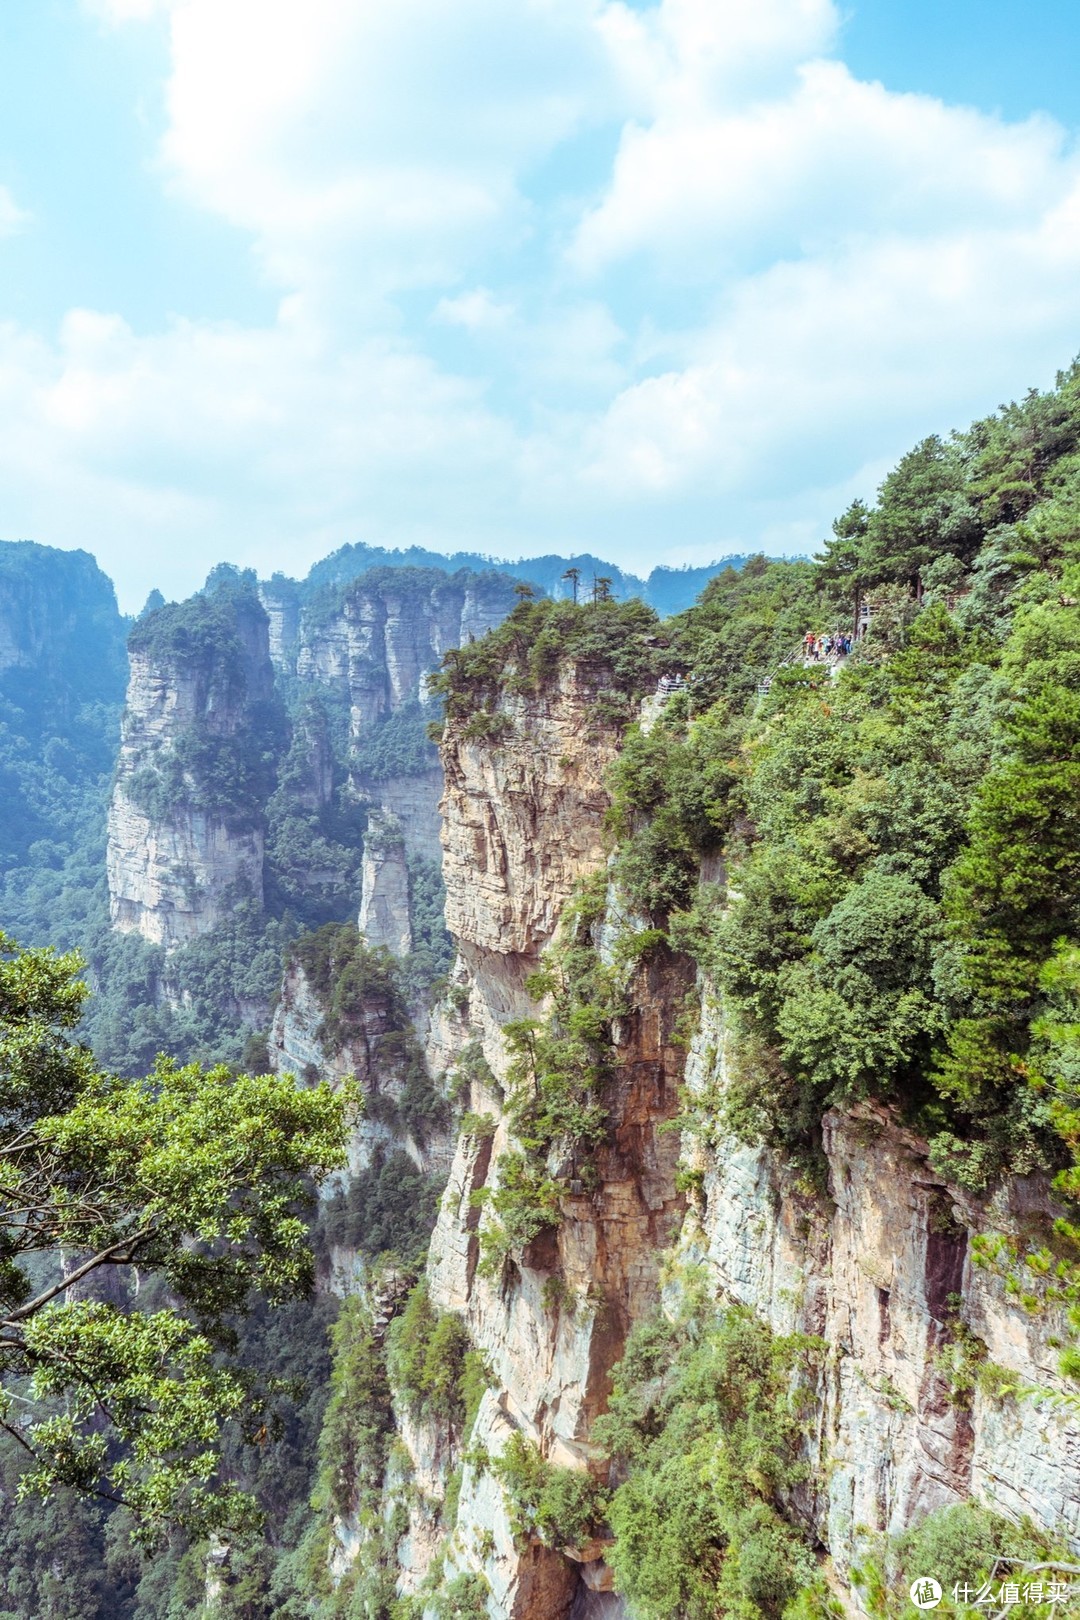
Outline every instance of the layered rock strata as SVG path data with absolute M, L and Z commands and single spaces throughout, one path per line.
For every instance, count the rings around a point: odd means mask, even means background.
M 690 963 L 660 951 L 629 985 L 630 1016 L 617 1022 L 608 1137 L 596 1156 L 597 1192 L 564 1195 L 560 1219 L 492 1278 L 481 1262 L 481 1239 L 491 1211 L 475 1195 L 497 1187 L 510 1136 L 500 1101 L 507 1068 L 501 1027 L 535 1011 L 524 984 L 551 939 L 575 879 L 603 864 L 604 773 L 619 741 L 591 724 L 594 696 L 579 673 L 564 669 L 557 688 L 541 698 L 502 697 L 493 736 L 477 739 L 452 723 L 445 739 L 444 845 L 448 919 L 460 951 L 448 1001 L 431 1025 L 432 1068 L 468 1072 L 470 1108 L 492 1116 L 493 1131 L 459 1140 L 428 1259 L 432 1301 L 463 1318 L 493 1372 L 471 1433 L 454 1521 L 444 1527 L 439 1510 L 452 1469 L 462 1463 L 452 1434 L 402 1417 L 404 1438 L 424 1488 L 398 1552 L 400 1590 L 415 1591 L 439 1548 L 444 1576 L 482 1574 L 493 1620 L 627 1620 L 600 1543 L 556 1550 L 516 1536 L 492 1460 L 516 1432 L 534 1442 L 549 1461 L 585 1469 L 601 1467 L 590 1434 L 630 1327 L 656 1306 L 677 1310 L 686 1277 L 704 1281 L 716 1305 L 750 1305 L 778 1333 L 803 1332 L 824 1340 L 825 1352 L 807 1433 L 808 1479 L 789 1506 L 843 1577 L 874 1535 L 901 1531 L 937 1508 L 971 1499 L 1080 1543 L 1080 1425 L 1057 1370 L 1058 1316 L 1024 1311 L 997 1270 L 975 1261 L 979 1233 L 1025 1233 L 1034 1215 L 1053 1214 L 1045 1184 L 1013 1181 L 989 1204 L 945 1183 L 929 1166 L 925 1144 L 880 1108 L 828 1113 L 823 1125 L 827 1193 L 816 1191 L 779 1155 L 723 1134 L 713 1103 L 728 1081 L 731 1039 L 710 986 L 689 984 Z M 708 1136 L 664 1134 L 681 1079 L 710 1100 Z M 686 1070 L 672 1027 L 689 991 L 702 1002 Z M 609 948 L 622 925 L 611 892 L 597 942 Z M 686 1185 L 696 1189 L 687 1205 L 675 1190 L 679 1151 Z M 988 1376 L 956 1376 L 958 1354 Z
M 496 1457 L 514 1432 L 527 1436 L 553 1462 L 580 1468 L 591 1467 L 590 1425 L 606 1400 L 608 1371 L 621 1353 L 630 1324 L 659 1300 L 658 1258 L 675 1236 L 683 1202 L 674 1189 L 677 1140 L 659 1129 L 675 1113 L 682 1060 L 672 1029 L 686 983 L 685 971 L 671 957 L 638 972 L 629 997 L 633 1010 L 619 1025 L 612 1079 L 603 1097 L 611 1127 L 594 1161 L 595 1191 L 570 1179 L 561 1219 L 495 1277 L 479 1264 L 483 1224 L 475 1194 L 499 1185 L 500 1163 L 510 1140 L 497 1084 L 507 1071 L 502 1024 L 536 1010 L 524 984 L 553 935 L 576 880 L 604 865 L 604 773 L 618 749 L 618 731 L 596 721 L 597 687 L 586 673 L 569 667 L 546 696 L 502 699 L 498 742 L 472 739 L 453 721 L 445 737 L 444 861 L 448 921 L 461 953 L 450 1004 L 432 1027 L 432 1068 L 444 1067 L 466 1046 L 483 1056 L 470 1072 L 468 1105 L 494 1119 L 493 1134 L 459 1139 L 429 1256 L 428 1281 L 434 1305 L 461 1314 L 493 1374 L 470 1437 L 470 1456 Z M 524 1548 L 516 1541 L 500 1487 L 491 1468 L 466 1461 L 455 1525 L 444 1547 L 446 1578 L 479 1571 L 489 1584 L 491 1615 L 564 1617 L 581 1597 L 611 1584 L 598 1547 L 575 1549 L 573 1559 L 534 1540 Z M 402 1590 L 415 1590 L 439 1544 L 439 1512 L 450 1469 L 462 1459 L 439 1426 L 411 1421 L 401 1431 L 425 1487 L 399 1552 Z
M 348 708 L 350 736 L 357 745 L 370 736 L 379 722 L 398 708 L 421 697 L 426 676 L 439 667 L 444 653 L 484 634 L 502 620 L 514 603 L 513 582 L 504 576 L 463 573 L 447 577 L 430 570 L 383 570 L 361 577 L 328 606 L 322 598 L 312 602 L 301 614 L 295 654 L 295 672 L 301 679 L 318 685 Z
M 273 674 L 269 658 L 267 617 L 253 596 L 245 594 L 212 608 L 214 633 L 200 638 L 189 633 L 172 608 L 161 609 L 135 631 L 129 649 L 131 669 L 108 827 L 107 870 L 113 926 L 171 950 L 214 928 L 241 896 L 262 901 L 264 839 L 261 807 L 256 801 L 223 807 L 202 774 L 227 753 L 239 761 L 252 741 L 253 718 L 271 703 Z
M 408 869 L 403 831 L 395 818 L 384 814 L 370 816 L 364 840 L 361 876 L 362 888 L 358 925 L 359 931 L 372 947 L 385 947 L 397 956 L 405 956 L 411 948 Z
M 855 1561 L 868 1533 L 897 1533 L 935 1509 L 974 1498 L 1015 1520 L 1025 1518 L 1080 1545 L 1080 1415 L 1057 1398 L 1067 1389 L 1056 1364 L 1063 1321 L 1055 1309 L 1029 1313 L 1007 1289 L 1005 1275 L 977 1259 L 979 1234 L 1021 1235 L 1035 1218 L 1054 1214 L 1045 1182 L 1036 1177 L 1010 1181 L 987 1203 L 949 1184 L 929 1166 L 926 1144 L 878 1106 L 863 1105 L 848 1113 L 828 1112 L 822 1133 L 829 1197 L 814 1195 L 775 1153 L 723 1137 L 708 1148 L 688 1139 L 687 1158 L 702 1175 L 702 1196 L 684 1223 L 679 1255 L 707 1268 L 717 1299 L 750 1304 L 778 1333 L 807 1332 L 824 1338 L 828 1352 L 820 1387 L 811 1459 L 814 1488 L 801 1505 L 805 1518 L 843 1572 Z M 715 999 L 706 992 L 702 1024 L 687 1065 L 691 1090 L 724 1090 L 731 1042 Z M 957 1344 L 972 1367 L 992 1370 L 963 1389 L 949 1368 Z

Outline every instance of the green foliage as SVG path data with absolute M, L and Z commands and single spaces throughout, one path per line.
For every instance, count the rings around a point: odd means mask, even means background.
M 747 1308 L 736 1307 L 711 1318 L 692 1311 L 682 1320 L 647 1319 L 633 1329 L 622 1361 L 613 1372 L 609 1413 L 596 1424 L 594 1438 L 609 1449 L 619 1482 L 607 1513 L 616 1540 L 610 1556 L 617 1587 L 639 1620 L 708 1620 L 718 1614 L 778 1616 L 814 1576 L 814 1559 L 806 1539 L 782 1515 L 787 1494 L 806 1474 L 802 1456 L 810 1378 L 823 1346 L 803 1336 L 775 1337 Z
M 266 803 L 266 854 L 264 872 L 267 909 L 273 917 L 291 917 L 310 930 L 330 921 L 341 920 L 354 908 L 366 814 L 347 792 L 345 774 L 340 762 L 345 745 L 345 723 L 336 726 L 331 705 L 321 695 L 294 696 L 289 748 L 278 766 L 275 789 Z
M 432 1304 L 423 1278 L 413 1289 L 404 1310 L 392 1323 L 387 1335 L 387 1365 L 392 1389 L 416 1415 L 443 1420 L 464 1438 L 487 1382 L 481 1356 L 470 1347 L 469 1335 L 461 1319 L 454 1312 L 439 1313 Z
M 438 768 L 438 755 L 427 734 L 433 711 L 416 700 L 402 705 L 393 711 L 365 741 L 357 757 L 357 764 L 365 782 L 379 782 L 396 777 L 418 774 Z
M 484 1577 L 478 1574 L 463 1573 L 456 1576 L 446 1584 L 445 1588 L 435 1594 L 435 1610 L 438 1620 L 487 1620 L 489 1612 L 487 1602 L 489 1587 Z
M 452 1100 L 456 1103 L 468 1098 L 473 1084 L 481 1087 L 485 1093 L 501 1096 L 501 1089 L 484 1055 L 481 1041 L 474 1036 L 461 1047 L 449 1075 L 449 1089 Z
M 401 961 L 399 972 L 402 991 L 410 1007 L 427 1007 L 451 968 L 454 960 L 454 946 L 444 921 L 445 891 L 440 864 L 415 853 L 407 856 L 409 915 L 412 940 L 410 952 Z
M 188 727 L 172 736 L 167 749 L 128 778 L 124 791 L 153 820 L 161 820 L 181 805 L 218 816 L 237 828 L 258 824 L 275 783 L 277 763 L 286 743 L 286 720 L 280 701 L 272 696 L 262 670 L 247 651 L 257 624 L 266 618 L 252 583 L 228 578 L 214 590 L 153 611 L 138 620 L 129 639 L 130 653 L 195 684 L 198 695 L 196 711 Z
M 518 1431 L 511 1435 L 502 1453 L 494 1460 L 493 1467 L 504 1493 L 516 1539 L 524 1542 L 535 1535 L 548 1546 L 580 1548 L 597 1534 L 606 1514 L 607 1494 L 585 1470 L 554 1465 L 546 1460 L 534 1444 Z
M 688 677 L 646 736 L 632 729 L 612 774 L 617 879 L 630 906 L 654 920 L 718 982 L 737 1033 L 735 1071 L 720 1103 L 727 1125 L 813 1165 L 823 1110 L 869 1097 L 887 1102 L 928 1138 L 937 1170 L 979 1192 L 1003 1174 L 1049 1169 L 1070 1211 L 1056 1224 L 1053 1284 L 1017 1281 L 1018 1297 L 1068 1305 L 1080 1330 L 1080 920 L 1077 816 L 1080 782 L 1080 364 L 1046 394 L 1033 393 L 964 433 L 919 443 L 884 481 L 873 507 L 858 501 L 840 518 L 817 566 L 750 561 L 741 572 L 716 576 L 697 605 L 664 630 Z M 802 635 L 850 624 L 866 605 L 871 628 L 841 671 L 801 663 Z M 536 1209 L 552 1189 L 525 1166 L 517 1174 Z M 701 1098 L 694 1125 L 707 1135 L 715 1125 L 716 1098 Z M 1038 1246 L 1016 1262 L 1040 1278 Z M 718 881 L 699 884 L 704 859 Z
M 699 713 L 723 698 L 735 713 L 752 700 L 759 682 L 793 652 L 809 626 L 833 622 L 840 599 L 839 593 L 828 587 L 810 563 L 774 562 L 760 556 L 749 559 L 741 570 L 726 569 L 709 582 L 698 603 L 670 625 L 673 646 L 668 661 L 677 660 L 689 671 L 695 708 Z
M 499 1157 L 499 1180 L 489 1200 L 497 1218 L 481 1229 L 485 1268 L 493 1273 L 512 1250 L 520 1250 L 545 1228 L 557 1222 L 561 1196 L 573 1179 L 593 1186 L 592 1153 L 605 1136 L 608 1115 L 600 1098 L 612 1066 L 611 1020 L 624 1010 L 623 970 L 603 965 L 591 937 L 603 908 L 603 874 L 580 885 L 575 898 L 565 907 L 556 944 L 545 954 L 543 966 L 526 983 L 531 996 L 546 1001 L 545 1017 L 511 1021 L 503 1030 L 510 1058 L 505 1111 L 518 1145 Z
M 148 1080 L 129 1081 L 97 1071 L 88 1051 L 69 1040 L 86 991 L 72 976 L 77 962 L 45 952 L 20 952 L 0 938 L 0 1153 L 5 1169 L 0 1215 L 0 1369 L 7 1379 L 27 1379 L 28 1405 L 3 1396 L 0 1424 L 23 1443 L 32 1459 L 19 1488 L 46 1494 L 62 1485 L 85 1493 L 100 1489 L 132 1505 L 149 1535 L 171 1518 L 196 1529 L 245 1519 L 248 1505 L 231 1481 L 219 1477 L 222 1425 L 249 1420 L 256 1407 L 250 1382 L 214 1352 L 232 1342 L 227 1317 L 250 1304 L 254 1290 L 277 1299 L 307 1287 L 312 1263 L 303 1218 L 311 1178 L 344 1162 L 345 1106 L 324 1087 L 300 1091 L 288 1078 L 244 1076 L 161 1060 Z M 134 1269 L 167 1285 L 171 1304 L 133 1308 L 78 1294 L 83 1279 L 130 1276 Z M 81 1257 L 73 1269 L 61 1270 L 61 1253 Z
M 328 924 L 316 932 L 302 937 L 293 945 L 288 960 L 300 965 L 323 1011 L 318 1037 L 329 1053 L 338 1053 L 357 1040 L 368 1054 L 369 1074 L 375 1083 L 375 1093 L 369 1100 L 369 1109 L 386 1122 L 396 1122 L 423 1141 L 428 1131 L 446 1121 L 446 1104 L 431 1081 L 403 994 L 400 965 L 385 948 L 370 948 L 353 924 Z
M 101 1506 L 62 1488 L 45 1501 L 17 1499 L 22 1459 L 16 1444 L 6 1438 L 0 1448 L 0 1483 L 5 1505 L 0 1521 L 0 1614 L 19 1620 L 104 1620 L 105 1616 L 127 1617 L 136 1581 L 131 1576 L 105 1564 L 105 1512 Z
M 497 736 L 506 719 L 492 707 L 502 692 L 536 692 L 550 685 L 566 665 L 574 664 L 588 671 L 604 690 L 610 708 L 600 718 L 628 720 L 634 702 L 651 687 L 659 670 L 659 622 L 654 612 L 638 599 L 623 603 L 607 600 L 584 603 L 522 597 L 503 623 L 472 644 L 445 654 L 442 671 L 430 682 L 432 690 L 443 696 L 448 717 L 464 720 L 469 737 Z
M 671 700 L 659 722 L 647 733 L 631 726 L 609 778 L 612 795 L 609 825 L 620 840 L 616 871 L 620 887 L 634 910 L 646 916 L 664 916 L 689 904 L 702 855 L 716 848 L 730 824 L 733 790 L 739 778 L 739 733 L 722 703 L 714 706 L 701 718 L 688 723 Z
M 393 1026 L 405 1016 L 400 1004 L 394 957 L 383 948 L 370 948 L 354 925 L 330 924 L 296 941 L 289 956 L 302 970 L 324 1013 L 318 1036 L 330 1053 L 340 1052 L 347 1043 L 364 1029 L 366 1019 Z
M 328 1406 L 319 1442 L 320 1471 L 315 1504 L 338 1515 L 374 1511 L 378 1505 L 393 1427 L 391 1396 L 384 1354 L 374 1335 L 369 1311 L 357 1296 L 345 1300 L 333 1331 L 333 1365 Z
M 916 1577 L 933 1576 L 943 1588 L 943 1598 L 935 1613 L 959 1616 L 970 1612 L 976 1594 L 992 1576 L 994 1594 L 1006 1579 L 1025 1585 L 1024 1566 L 1068 1558 L 1068 1551 L 1024 1521 L 1018 1524 L 973 1501 L 936 1510 L 898 1536 L 872 1538 L 850 1576 L 859 1593 L 860 1605 L 875 1620 L 896 1620 L 911 1613 L 909 1589 Z M 1056 1611 L 1049 1605 L 1024 1603 L 1024 1610 L 1046 1619 Z M 1043 1569 L 1031 1578 L 1044 1583 L 1057 1578 L 1052 1569 Z M 972 1591 L 967 1601 L 954 1599 L 953 1590 L 955 1585 Z
M 721 914 L 708 890 L 701 894 L 682 934 L 723 985 L 743 1024 L 746 1061 L 742 1091 L 760 1128 L 791 1144 L 811 1133 L 823 1107 L 875 1094 L 914 1108 L 929 1100 L 927 1075 L 949 1018 L 941 978 L 947 949 L 940 894 L 941 872 L 962 845 L 966 802 L 988 762 L 988 745 L 972 700 L 989 677 L 979 665 L 963 668 L 964 647 L 930 627 L 904 652 L 879 669 L 852 671 L 838 681 L 835 699 L 826 703 L 811 689 L 792 689 L 768 715 L 747 728 L 741 803 L 755 837 L 728 847 L 736 898 Z M 959 665 L 962 705 L 941 694 Z
M 406 1152 L 375 1147 L 369 1167 L 358 1175 L 350 1176 L 347 1191 L 332 1196 L 325 1208 L 319 1234 L 326 1243 L 355 1248 L 371 1258 L 394 1259 L 407 1266 L 421 1261 L 435 1223 L 441 1186 L 437 1179 L 418 1170 Z

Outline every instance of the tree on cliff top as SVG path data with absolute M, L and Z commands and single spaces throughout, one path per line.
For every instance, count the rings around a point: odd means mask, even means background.
M 64 1485 L 130 1505 L 147 1537 L 168 1523 L 181 1523 L 200 1535 L 250 1518 L 251 1505 L 221 1473 L 222 1437 L 235 1427 L 260 1440 L 268 1437 L 264 1398 L 230 1357 L 235 1319 L 259 1295 L 277 1301 L 309 1287 L 311 1262 L 303 1213 L 311 1181 L 345 1162 L 346 1104 L 325 1086 L 302 1090 L 289 1076 L 248 1077 L 160 1060 L 149 1078 L 131 1081 L 98 1071 L 90 1052 L 70 1039 L 86 998 L 77 956 L 21 950 L 0 933 L 0 1425 L 28 1456 L 20 1490 L 47 1495 Z

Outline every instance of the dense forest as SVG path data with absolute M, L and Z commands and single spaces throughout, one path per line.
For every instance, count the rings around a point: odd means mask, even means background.
M 886 477 L 873 503 L 854 501 L 812 562 L 751 558 L 710 578 L 696 605 L 664 619 L 642 599 L 553 600 L 527 588 L 499 627 L 448 654 L 428 690 L 474 742 L 498 750 L 510 699 L 548 693 L 569 665 L 587 669 L 602 691 L 594 720 L 623 730 L 609 778 L 609 872 L 582 884 L 531 988 L 537 1016 L 508 1024 L 507 1155 L 486 1211 L 480 1265 L 496 1280 L 560 1220 L 565 1197 L 589 1194 L 625 1002 L 626 962 L 674 962 L 724 1002 L 738 1061 L 723 1094 L 686 1095 L 678 1127 L 706 1149 L 721 1130 L 774 1149 L 812 1194 L 824 1189 L 823 1122 L 829 1112 L 879 1104 L 928 1145 L 931 1165 L 952 1185 L 982 1199 L 1009 1177 L 1037 1177 L 1055 1196 L 1024 1237 L 986 1243 L 982 1257 L 1027 1314 L 1062 1308 L 1073 1333 L 1056 1347 L 1064 1376 L 1080 1376 L 1080 365 L 961 433 L 923 440 Z M 221 1475 L 250 1492 L 262 1516 L 222 1545 L 196 1524 L 167 1531 L 147 1555 L 134 1544 L 130 1515 L 61 1487 L 46 1503 L 15 1497 L 21 1461 L 13 1447 L 0 1455 L 0 1620 L 420 1620 L 465 1620 L 488 1612 L 479 1576 L 397 1597 L 394 1564 L 408 1490 L 394 1429 L 402 1413 L 438 1418 L 463 1454 L 489 1371 L 460 1317 L 432 1306 L 422 1268 L 439 1189 L 404 1153 L 381 1147 L 366 1172 L 322 1204 L 310 1237 L 323 1277 L 331 1245 L 360 1252 L 367 1294 L 253 1307 L 233 1323 L 232 1358 L 278 1384 L 277 1438 L 226 1435 Z M 413 1125 L 491 1138 L 494 1119 L 461 1114 L 460 1098 L 478 1047 L 464 1047 L 447 1098 L 424 1071 L 411 1019 L 437 996 L 456 1009 L 437 876 L 415 865 L 416 939 L 403 964 L 367 950 L 351 926 L 364 808 L 340 788 L 313 809 L 307 775 L 312 750 L 326 742 L 341 784 L 353 766 L 346 717 L 310 685 L 285 680 L 230 747 L 193 733 L 188 754 L 140 790 L 150 810 L 200 785 L 226 813 L 259 816 L 268 847 L 266 904 L 238 903 L 229 921 L 176 955 L 176 1006 L 155 999 L 161 951 L 109 929 L 102 833 L 122 700 L 121 625 L 102 588 L 98 639 L 77 640 L 82 663 L 29 690 L 16 665 L 2 676 L 6 928 L 25 943 L 79 944 L 89 961 L 94 994 L 82 1031 L 104 1069 L 143 1074 L 160 1051 L 243 1069 L 265 1054 L 265 1029 L 241 1037 L 234 1011 L 238 986 L 271 1000 L 286 962 L 300 963 L 321 999 L 327 1041 L 360 1028 L 367 998 L 380 996 L 394 1062 L 411 1065 Z M 793 1506 L 805 1484 L 806 1387 L 825 1347 L 811 1336 L 777 1336 L 741 1307 L 723 1311 L 690 1289 L 677 1310 L 634 1325 L 593 1437 L 604 1462 L 588 1476 L 512 1444 L 493 1467 L 522 1539 L 575 1548 L 604 1532 L 616 1585 L 637 1620 L 806 1620 L 837 1612 L 816 1545 Z M 869 1614 L 899 1615 L 911 1573 L 987 1573 L 994 1558 L 1060 1559 L 1056 1537 L 973 1504 L 936 1513 L 903 1537 L 882 1540 L 852 1577 Z M 132 630 L 132 649 L 203 650 L 229 675 L 236 598 L 258 605 L 252 582 L 227 571 L 190 604 L 155 606 Z M 375 731 L 365 763 L 371 779 L 425 767 L 433 705 L 402 706 Z M 332 1527 L 346 1520 L 365 1531 L 354 1564 L 336 1584 L 327 1571 Z M 609 878 L 632 924 L 612 960 L 598 946 Z M 958 1316 L 947 1350 L 956 1384 L 987 1377 Z M 312 578 L 322 592 L 337 589 L 341 553 Z

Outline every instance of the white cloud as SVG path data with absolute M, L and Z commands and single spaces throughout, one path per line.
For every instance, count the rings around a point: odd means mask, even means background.
M 528 232 L 531 212 L 519 186 L 520 174 L 611 101 L 609 63 L 593 22 L 600 0 L 458 0 L 398 0 L 390 7 L 357 0 L 170 0 L 172 60 L 163 160 L 173 183 L 186 197 L 253 233 L 268 275 L 283 288 L 349 285 L 353 297 L 454 280 L 484 253 Z
M 132 600 L 154 582 L 185 591 L 219 557 L 299 570 L 344 539 L 470 547 L 510 556 L 536 544 L 605 547 L 637 566 L 763 543 L 782 551 L 809 547 L 852 493 L 865 492 L 916 435 L 950 426 L 1051 375 L 1080 345 L 1080 165 L 1068 135 L 1042 117 L 1018 124 L 857 80 L 835 56 L 839 13 L 833 0 L 662 0 L 648 8 L 603 0 L 225 0 L 92 0 L 107 22 L 167 14 L 171 55 L 159 173 L 172 192 L 242 229 L 282 304 L 272 324 L 178 319 L 159 332 L 138 333 L 117 314 L 72 310 L 55 337 L 0 328 L 0 470 L 8 490 L 3 529 L 93 548 L 130 578 Z
M 454 297 L 440 299 L 435 309 L 433 318 L 446 324 L 460 326 L 471 332 L 503 330 L 516 313 L 513 304 L 497 300 L 488 288 L 480 287 Z
M 801 66 L 783 95 L 745 105 L 680 103 L 648 126 L 630 125 L 624 131 L 607 194 L 582 221 L 570 253 L 579 269 L 596 275 L 625 255 L 641 253 L 680 277 L 716 279 L 766 258 L 819 253 L 839 237 L 864 237 L 895 231 L 910 240 L 942 228 L 984 223 L 1026 225 L 1059 200 L 1080 170 L 1075 160 L 1063 159 L 1064 132 L 1044 117 L 1015 126 L 925 97 L 891 93 L 878 84 L 859 83 L 840 63 L 818 60 Z

